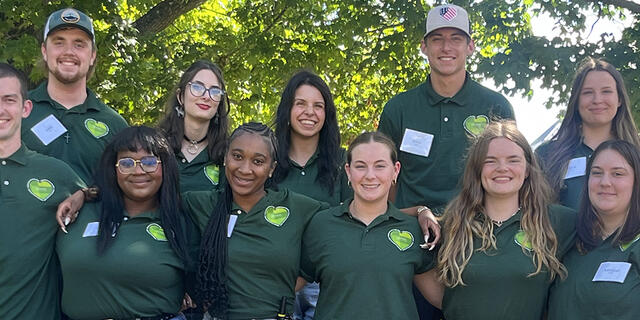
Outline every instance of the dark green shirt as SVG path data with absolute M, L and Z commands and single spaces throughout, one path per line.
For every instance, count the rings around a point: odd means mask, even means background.
M 107 250 L 100 256 L 97 252 L 97 235 L 101 202 L 87 203 L 79 214 L 78 220 L 67 228 L 69 233 L 58 232 L 56 250 L 59 256 L 63 278 L 62 311 L 73 319 L 92 319 L 149 317 L 164 313 L 178 313 L 185 291 L 185 265 L 174 252 L 167 241 L 157 212 L 146 212 L 130 218 L 125 211 L 125 219 L 120 225 L 115 239 Z M 196 231 L 190 246 L 198 246 Z
M 29 97 L 33 102 L 33 109 L 30 115 L 22 121 L 22 140 L 31 149 L 40 153 L 57 158 L 69 164 L 74 171 L 87 183 L 92 183 L 94 170 L 106 145 L 115 134 L 127 126 L 126 121 L 116 112 L 102 103 L 91 90 L 87 89 L 87 98 L 83 104 L 67 109 L 52 99 L 47 92 L 47 80 L 29 93 Z M 46 145 L 39 139 L 31 129 L 42 120 L 50 115 L 54 115 L 68 131 Z
M 299 270 L 302 234 L 313 214 L 328 206 L 323 203 L 285 189 L 278 191 L 268 189 L 266 194 L 249 212 L 245 212 L 234 203 L 230 214 L 238 216 L 237 221 L 227 244 L 228 251 L 227 282 L 229 293 L 229 319 L 274 318 L 279 309 L 280 300 L 284 296 L 288 298 L 287 313 L 293 313 L 294 289 Z M 205 228 L 219 195 L 216 191 L 196 191 L 184 193 L 183 198 L 184 208 L 191 214 L 202 232 Z
M 422 240 L 422 232 L 416 218 L 402 213 L 390 203 L 386 212 L 382 215 L 377 217 L 367 226 L 350 215 L 349 210 L 350 199 L 342 205 L 317 213 L 309 224 L 303 238 L 303 255 L 302 266 L 307 281 L 316 281 L 320 283 L 320 294 L 314 319 L 417 319 L 418 315 L 413 297 L 412 286 L 414 275 L 428 271 L 431 267 L 434 258 L 432 252 L 421 249 L 419 245 Z
M 443 314 L 447 320 L 473 319 L 478 320 L 502 319 L 541 320 L 547 301 L 548 290 L 551 284 L 549 274 L 545 271 L 532 277 L 527 276 L 535 271 L 535 266 L 527 248 L 528 244 L 518 234 L 521 230 L 520 224 L 521 212 L 506 221 L 501 227 L 494 226 L 497 250 L 479 251 L 474 251 L 469 262 L 464 269 L 462 276 L 465 286 L 458 285 L 452 288 L 446 287 L 443 300 Z M 550 220 L 558 241 L 558 259 L 573 246 L 575 234 L 575 212 L 569 208 L 553 205 L 549 207 Z M 474 237 L 474 248 L 478 249 L 481 245 L 481 239 Z
M 207 147 L 205 148 L 190 162 L 187 161 L 182 153 L 176 154 L 176 157 L 180 174 L 180 192 L 217 189 L 221 181 L 224 181 L 224 168 L 220 165 L 215 164 L 210 160 Z
M 58 282 L 58 264 L 54 254 L 55 235 L 58 228 L 55 219 L 55 214 L 58 204 L 85 185 L 68 165 L 57 159 L 39 154 L 27 149 L 24 145 L 8 158 L 0 159 L 0 318 L 9 320 L 14 319 L 60 319 L 59 300 L 60 290 Z
M 345 200 L 352 197 L 353 192 L 348 184 L 348 180 L 344 168 L 344 164 L 341 165 L 338 177 L 334 184 L 333 192 L 331 192 L 323 185 L 319 183 L 316 179 L 318 175 L 318 157 L 319 153 L 317 150 L 304 166 L 299 165 L 293 161 L 289 159 L 289 170 L 287 175 L 284 180 L 278 183 L 279 187 L 287 188 L 293 191 L 307 196 L 319 201 L 328 203 L 332 206 L 336 206 L 340 204 Z
M 438 95 L 431 86 L 430 78 L 417 87 L 393 97 L 386 105 L 381 116 L 378 130 L 386 134 L 394 141 L 399 152 L 399 160 L 402 164 L 394 203 L 399 209 L 419 205 L 427 205 L 437 213 L 441 212 L 448 201 L 452 199 L 459 191 L 458 182 L 463 171 L 465 158 L 470 142 L 469 138 L 480 133 L 490 121 L 496 118 L 514 118 L 513 110 L 509 102 L 500 94 L 486 88 L 469 78 L 468 73 L 464 85 L 455 96 L 448 98 Z M 408 128 L 433 136 L 428 156 L 405 152 L 401 146 Z M 426 144 L 426 139 L 420 137 L 419 142 Z
M 583 190 L 586 180 L 586 172 L 582 172 L 582 174 L 577 176 L 563 179 L 564 185 L 557 195 L 558 202 L 563 205 L 571 208 L 575 210 L 579 210 L 581 199 L 582 201 Z M 554 151 L 554 142 L 550 141 L 543 144 L 536 149 L 536 153 L 541 161 L 541 165 L 545 174 L 549 174 L 543 169 L 548 165 L 548 161 L 551 155 Z M 583 143 L 580 143 L 570 160 L 572 159 L 585 158 L 587 162 L 593 152 L 593 150 Z M 586 171 L 586 165 L 584 169 Z
M 576 319 L 598 319 L 635 320 L 640 319 L 640 247 L 639 234 L 636 240 L 622 246 L 618 245 L 612 246 L 613 234 L 599 246 L 582 256 L 575 247 L 565 255 L 563 262 L 568 270 L 568 277 L 563 281 L 558 280 L 552 287 L 549 302 L 549 319 L 571 320 Z M 624 262 L 632 264 L 622 283 L 614 282 L 596 282 L 592 281 L 602 262 Z

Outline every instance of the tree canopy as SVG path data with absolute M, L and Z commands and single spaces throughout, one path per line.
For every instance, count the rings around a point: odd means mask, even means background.
M 249 120 L 270 122 L 287 79 L 297 70 L 305 68 L 319 73 L 330 86 L 336 102 L 343 140 L 348 141 L 362 130 L 374 130 L 385 102 L 392 96 L 424 81 L 429 70 L 428 65 L 419 52 L 419 44 L 424 32 L 426 15 L 431 6 L 444 1 L 387 0 L 383 1 L 345 0 L 298 1 L 294 0 L 88 0 L 79 1 L 62 0 L 37 1 L 3 0 L 0 5 L 0 61 L 6 61 L 25 71 L 34 85 L 44 78 L 39 48 L 46 19 L 51 12 L 64 7 L 74 7 L 94 18 L 98 56 L 96 71 L 89 84 L 107 104 L 115 108 L 132 124 L 153 124 L 165 113 L 163 105 L 182 72 L 196 59 L 209 59 L 223 68 L 231 102 L 231 116 L 234 126 Z M 542 87 L 553 89 L 556 94 L 548 99 L 548 105 L 566 103 L 576 64 L 586 56 L 601 56 L 616 65 L 624 74 L 637 122 L 640 118 L 640 72 L 635 61 L 640 61 L 639 41 L 640 37 L 640 5 L 629 0 L 571 1 L 544 0 L 484 1 L 450 1 L 466 8 L 470 14 L 477 49 L 468 66 L 476 79 L 493 79 L 504 93 L 532 96 L 532 80 L 542 78 Z M 602 34 L 599 43 L 589 43 L 579 36 L 592 26 L 586 24 L 585 12 L 595 13 L 598 17 L 632 21 L 631 27 L 625 29 L 620 40 L 615 42 L 611 34 Z M 531 33 L 531 17 L 547 13 L 554 21 L 561 35 L 551 39 L 535 36 Z

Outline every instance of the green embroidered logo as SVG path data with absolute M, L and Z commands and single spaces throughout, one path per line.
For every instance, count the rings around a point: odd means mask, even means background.
M 524 231 L 521 230 L 514 236 L 514 240 L 516 244 L 529 251 L 532 251 L 532 245 L 530 241 L 528 240 L 526 235 Z
M 489 123 L 489 118 L 484 115 L 480 115 L 476 116 L 472 115 L 466 118 L 463 123 L 464 127 L 466 131 L 474 136 L 477 136 L 481 134 Z
M 89 118 L 85 120 L 84 124 L 87 130 L 96 138 L 100 138 L 106 136 L 109 132 L 109 128 L 105 123 L 98 121 L 94 119 Z
M 219 181 L 219 167 L 214 164 L 210 164 L 204 167 L 204 171 L 205 175 L 210 182 L 214 185 L 218 185 Z
M 290 213 L 288 208 L 280 206 L 276 207 L 270 206 L 265 209 L 264 216 L 266 220 L 273 225 L 279 227 L 283 225 L 289 217 Z
M 408 231 L 401 231 L 397 229 L 391 229 L 388 233 L 388 238 L 400 251 L 404 251 L 408 249 L 412 246 L 414 242 L 414 238 L 412 234 Z
M 53 194 L 55 190 L 55 186 L 50 180 L 44 179 L 39 180 L 32 177 L 27 183 L 27 188 L 30 193 L 38 199 L 43 202 L 50 198 Z
M 163 229 L 159 224 L 155 223 L 150 223 L 146 228 L 147 233 L 152 236 L 155 240 L 162 241 L 167 241 L 167 239 Z
M 620 247 L 621 251 L 625 251 L 634 243 L 640 239 L 640 234 L 638 234 L 634 239 L 624 244 L 621 244 Z

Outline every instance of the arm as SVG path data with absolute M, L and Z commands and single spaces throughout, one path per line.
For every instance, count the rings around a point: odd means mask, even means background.
M 89 188 L 83 188 L 77 191 L 62 202 L 58 206 L 56 213 L 56 219 L 58 224 L 63 232 L 67 233 L 66 226 L 70 223 L 74 222 L 77 217 L 78 213 L 83 206 L 85 201 L 92 201 L 96 199 L 98 194 L 98 189 L 94 187 Z
M 295 292 L 297 292 L 303 288 L 307 283 L 307 281 L 303 278 L 299 276 L 298 278 L 297 276 L 295 287 Z
M 422 294 L 431 304 L 439 309 L 442 309 L 442 303 L 444 292 L 444 287 L 437 279 L 437 272 L 435 268 L 434 268 L 429 271 L 421 274 L 416 274 L 414 277 L 414 284 Z
M 421 248 L 426 249 L 432 250 L 435 246 L 440 240 L 441 235 L 440 230 L 440 226 L 435 216 L 428 207 L 424 206 L 416 206 L 412 207 L 406 208 L 399 210 L 404 213 L 411 216 L 418 216 L 418 221 L 423 232 L 425 244 L 421 244 Z M 430 233 L 429 230 L 433 233 L 433 240 L 429 242 Z

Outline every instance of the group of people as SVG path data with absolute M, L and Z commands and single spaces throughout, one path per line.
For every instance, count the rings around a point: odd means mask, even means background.
M 534 152 L 516 126 L 511 105 L 503 96 L 477 84 L 466 70 L 466 59 L 475 50 L 467 12 L 456 5 L 441 5 L 430 10 L 420 48 L 429 61 L 430 73 L 424 83 L 391 99 L 384 108 L 377 132 L 364 132 L 342 150 L 334 100 L 325 80 L 308 70 L 293 74 L 283 91 L 272 126 L 249 121 L 229 133 L 229 98 L 221 69 L 209 61 L 196 61 L 184 72 L 166 103 L 166 114 L 156 127 L 130 126 L 85 86 L 97 57 L 91 18 L 70 7 L 51 13 L 45 28 L 42 53 L 49 79 L 28 94 L 24 75 L 8 64 L 0 63 L 0 314 L 2 319 L 247 319 L 299 319 L 539 319 L 635 319 L 640 317 L 640 167 L 640 142 L 621 74 L 611 64 L 599 59 L 586 59 L 577 71 L 565 117 L 556 135 Z

